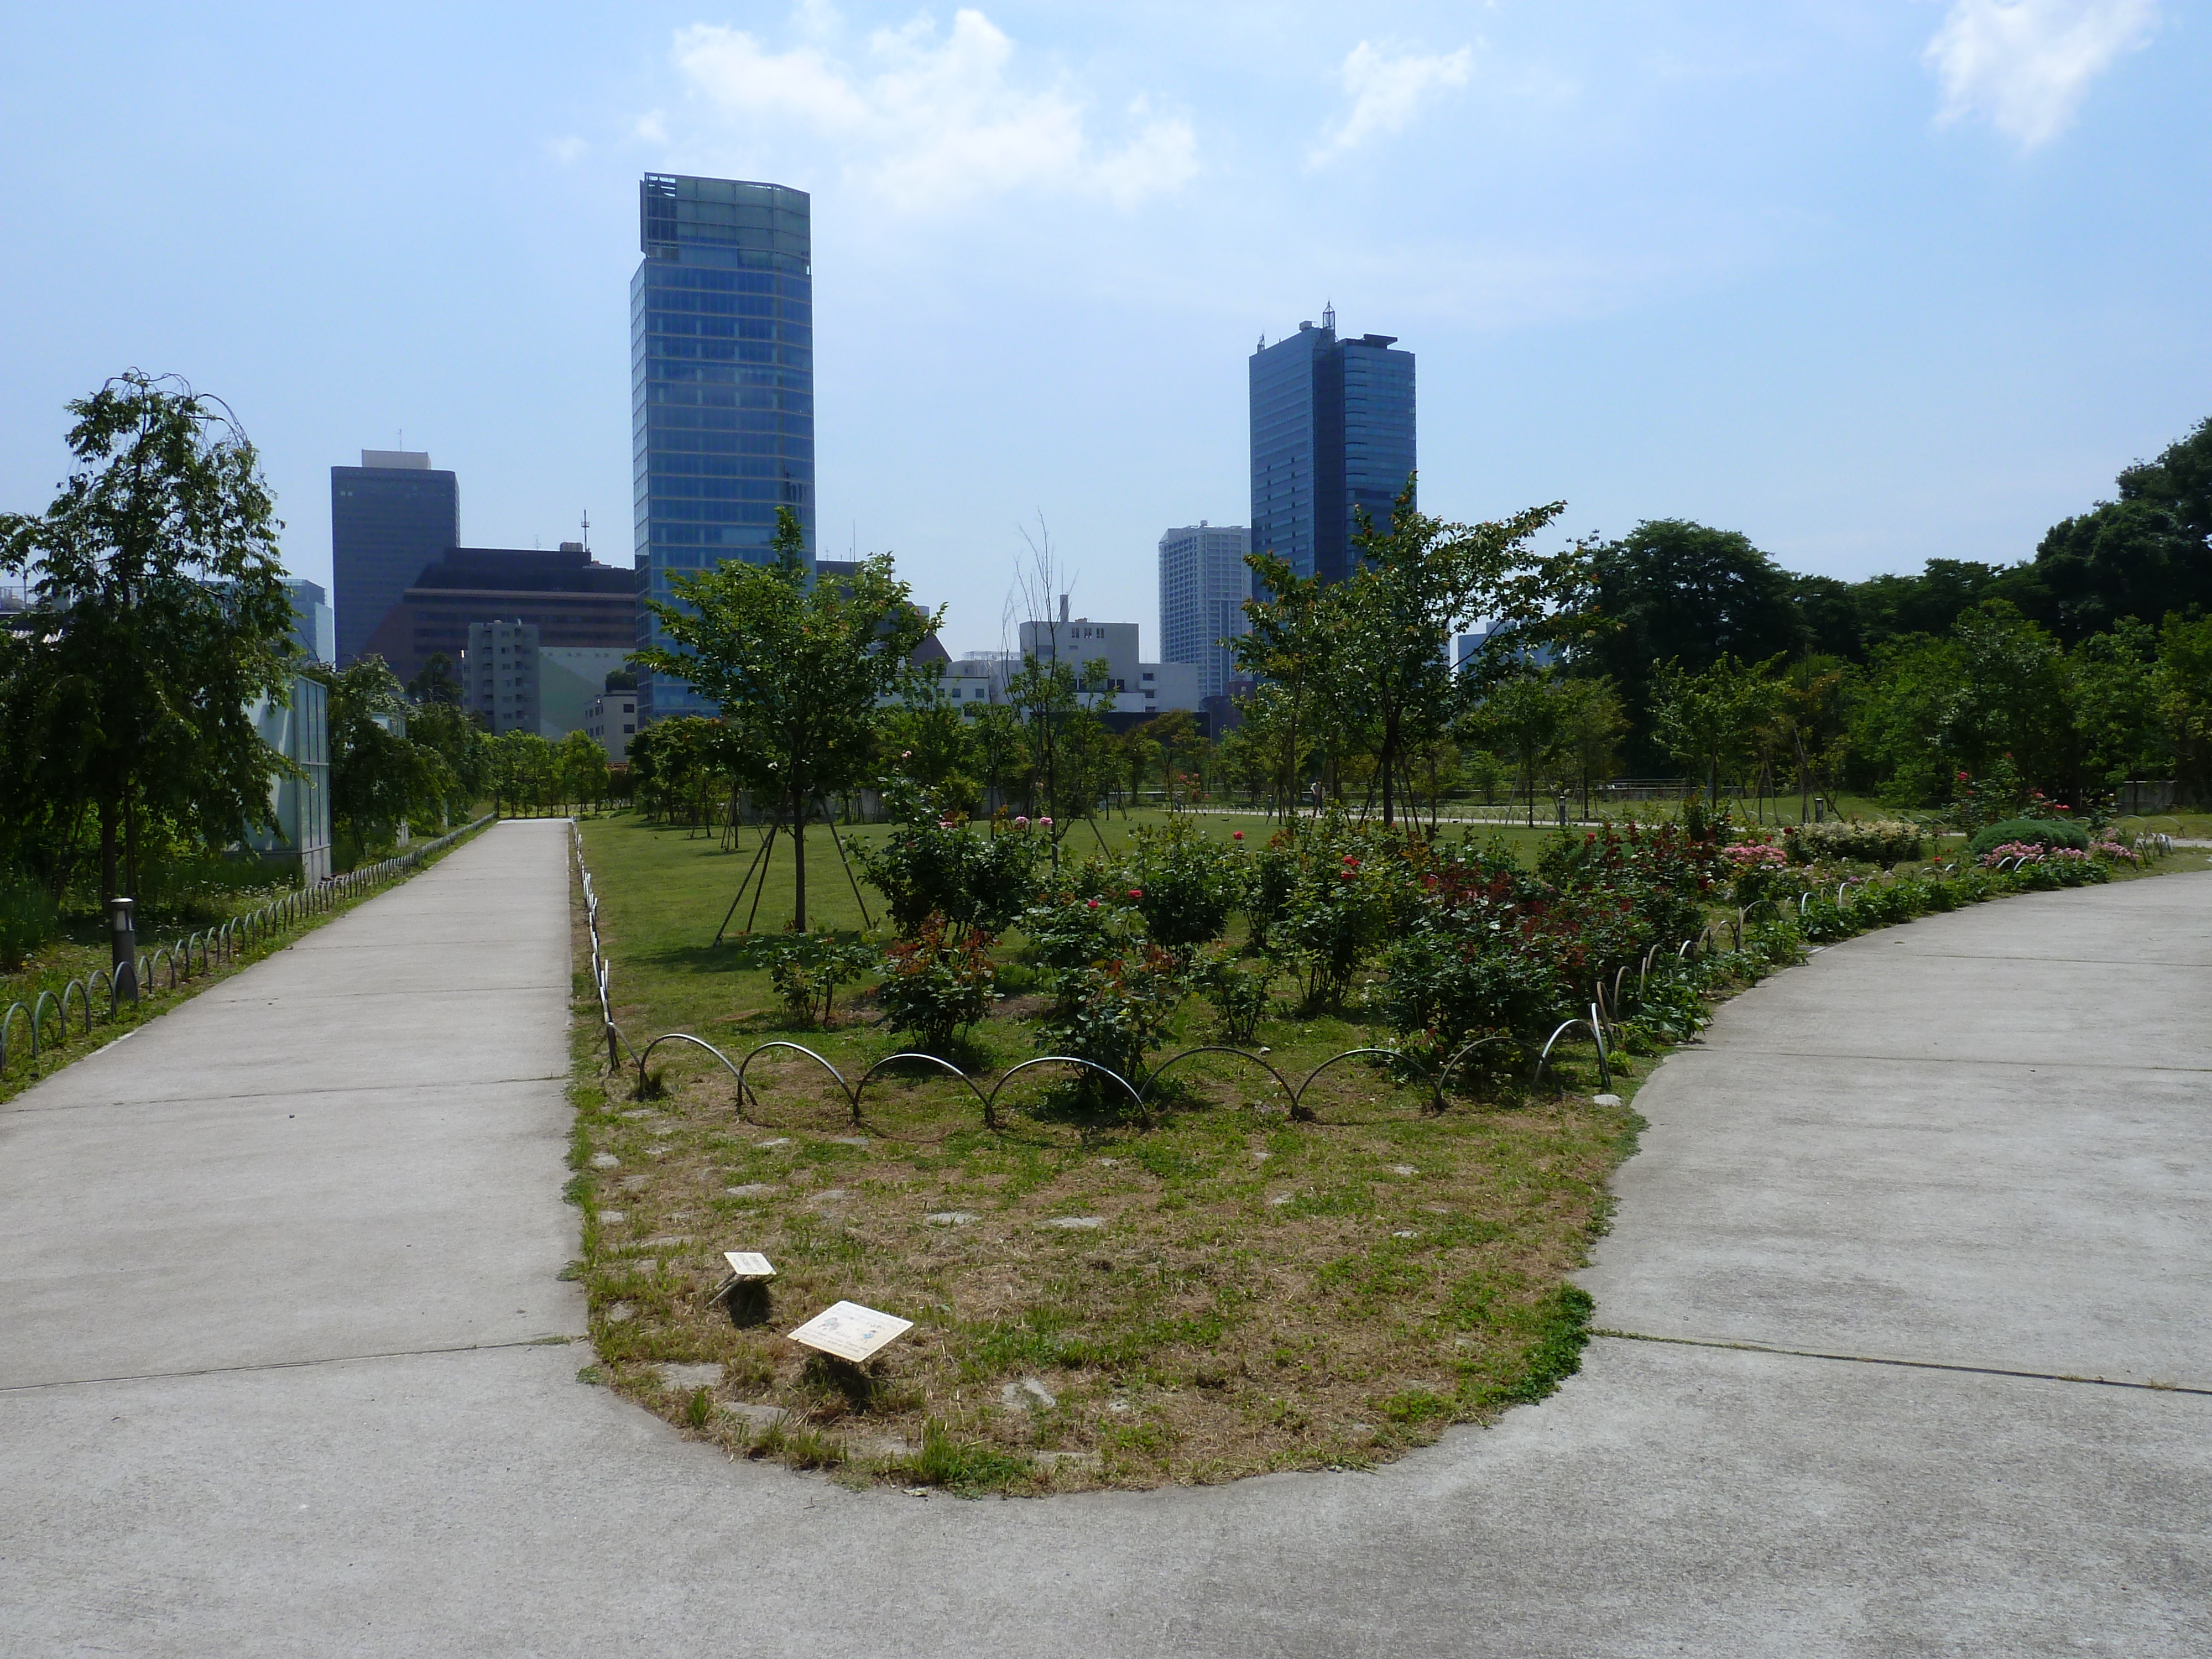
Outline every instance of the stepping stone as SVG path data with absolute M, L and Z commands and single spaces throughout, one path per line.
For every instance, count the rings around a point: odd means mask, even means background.
M 1416 1167 L 1407 1164 L 1395 1164 L 1390 1166 L 1391 1172 L 1402 1176 L 1413 1176 L 1418 1173 Z
M 913 1455 L 915 1449 L 901 1437 L 886 1436 L 872 1438 L 860 1443 L 860 1450 L 863 1455 L 903 1459 Z
M 1394 1238 L 1403 1239 L 1412 1239 L 1419 1237 L 1418 1232 L 1412 1231 L 1395 1231 L 1391 1235 Z
M 1609 1093 L 1601 1093 L 1593 1097 L 1593 1103 L 1599 1106 L 1609 1108 L 1621 1106 L 1624 1103 L 1622 1097 L 1616 1094 Z
M 1071 1216 L 1053 1218 L 1043 1224 L 1050 1227 L 1065 1230 L 1095 1230 L 1103 1227 L 1103 1218 L 1090 1216 Z
M 1121 1160 L 1112 1158 L 1102 1158 L 1097 1161 L 1100 1167 L 1109 1168 L 1120 1166 Z
M 640 1109 L 623 1111 L 620 1115 L 628 1120 L 645 1120 L 655 1117 L 658 1115 L 650 1109 Z
M 690 1236 L 664 1236 L 642 1241 L 633 1248 L 642 1249 L 658 1250 L 678 1249 L 690 1245 L 694 1241 Z
M 619 1209 L 611 1209 L 599 1211 L 599 1220 L 603 1226 L 612 1225 L 620 1225 L 627 1221 L 627 1212 Z
M 860 1147 L 865 1147 L 871 1144 L 869 1138 L 866 1136 L 851 1136 L 848 1137 L 830 1137 L 830 1143 Z
M 620 1159 L 610 1152 L 601 1152 L 594 1154 L 590 1161 L 593 1168 L 604 1170 L 613 1170 L 620 1167 Z
M 773 1183 L 755 1182 L 728 1187 L 724 1189 L 726 1195 L 743 1199 L 756 1199 L 764 1197 L 777 1191 L 778 1188 Z
M 948 1211 L 927 1214 L 924 1218 L 927 1224 L 942 1226 L 964 1225 L 979 1218 L 976 1212 L 960 1211 Z
M 1268 1201 L 1271 1206 L 1280 1207 L 1291 1202 L 1296 1194 L 1284 1194 L 1271 1198 Z
M 723 1368 L 719 1362 L 696 1364 L 663 1364 L 654 1367 L 662 1387 L 689 1392 L 700 1388 L 714 1388 L 721 1382 Z
M 1002 1386 L 1000 1392 L 1002 1403 L 1008 1408 L 1052 1409 L 1057 1406 L 1057 1399 L 1038 1378 L 1026 1377 L 1017 1382 L 1011 1382 Z
M 761 1149 L 770 1149 L 787 1146 L 793 1144 L 788 1137 L 778 1137 L 755 1144 Z
M 634 1318 L 636 1311 L 634 1304 L 628 1301 L 618 1301 L 611 1306 L 605 1316 L 606 1322 L 611 1324 L 627 1322 Z
M 832 1188 L 822 1191 L 813 1195 L 810 1202 L 826 1202 L 842 1200 L 848 1198 L 850 1194 L 846 1189 Z
M 1441 1215 L 1449 1215 L 1454 1213 L 1452 1207 L 1445 1205 L 1432 1204 L 1421 1206 L 1427 1212 Z
M 743 1421 L 754 1429 L 764 1431 L 785 1421 L 789 1414 L 783 1407 L 750 1402 L 725 1402 L 720 1404 L 720 1410 Z

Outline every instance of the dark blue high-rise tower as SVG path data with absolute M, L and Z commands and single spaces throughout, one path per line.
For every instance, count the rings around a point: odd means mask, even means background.
M 806 533 L 810 565 L 814 547 L 815 494 L 810 197 L 776 185 L 647 173 L 641 184 L 641 264 L 631 285 L 635 557 L 641 596 L 670 600 L 670 576 L 732 558 L 765 562 L 780 504 L 792 507 Z M 641 720 L 714 711 L 689 687 L 662 676 L 640 675 Z M 639 645 L 659 643 L 659 621 L 641 605 Z
M 1355 513 L 1364 507 L 1378 529 L 1387 527 L 1392 504 L 1415 469 L 1415 356 L 1393 348 L 1396 337 L 1372 334 L 1340 341 L 1332 307 L 1320 326 L 1303 321 L 1297 333 L 1255 351 L 1249 361 L 1252 550 L 1282 556 L 1300 576 L 1340 580 L 1350 570 Z

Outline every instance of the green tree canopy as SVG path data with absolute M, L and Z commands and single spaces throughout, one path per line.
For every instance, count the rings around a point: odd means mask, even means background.
M 76 419 L 66 439 L 76 465 L 45 514 L 0 515 L 0 570 L 27 574 L 35 618 L 10 644 L 0 814 L 75 825 L 88 809 L 98 819 L 103 898 L 139 884 L 137 836 L 143 813 L 162 814 L 208 846 L 226 846 L 270 819 L 270 778 L 285 764 L 257 733 L 248 708 L 264 696 L 283 703 L 290 695 L 293 611 L 276 548 L 279 523 L 253 447 L 228 407 L 175 377 L 156 377 L 132 369 L 68 406 Z
M 648 601 L 670 645 L 641 651 L 632 660 L 687 683 L 720 707 L 750 780 L 782 801 L 794 833 L 796 885 L 793 928 L 807 926 L 805 823 L 820 792 L 855 783 L 872 760 L 879 702 L 912 689 L 916 673 L 908 658 L 942 619 L 915 608 L 908 585 L 895 577 L 889 555 L 862 559 L 848 578 L 812 582 L 805 567 L 803 531 L 789 508 L 779 507 L 774 562 L 759 565 L 726 560 L 714 568 L 673 578 L 674 602 Z

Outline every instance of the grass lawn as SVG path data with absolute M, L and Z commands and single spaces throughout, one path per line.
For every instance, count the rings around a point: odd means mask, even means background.
M 1565 1281 L 1606 1215 L 1607 1176 L 1633 1142 L 1633 1114 L 1575 1093 L 1423 1113 L 1423 1095 L 1353 1060 L 1324 1075 L 1305 1098 L 1320 1121 L 1292 1123 L 1264 1072 L 1212 1055 L 1188 1063 L 1151 1132 L 1085 1101 L 1043 1066 L 1022 1074 L 1000 1097 L 1003 1128 L 989 1133 L 961 1085 L 906 1074 L 872 1084 L 861 1126 L 813 1062 L 787 1053 L 755 1064 L 757 1104 L 739 1119 L 732 1079 L 697 1049 L 665 1048 L 664 1095 L 641 1102 L 598 1065 L 596 1002 L 580 973 L 574 1197 L 585 1209 L 583 1263 L 600 1376 L 693 1434 L 750 1454 L 841 1468 L 846 1477 L 1017 1491 L 1218 1480 L 1272 1469 L 1367 1465 L 1543 1392 L 1574 1364 L 1586 1303 Z M 734 1055 L 775 1036 L 809 1044 L 852 1077 L 902 1045 L 854 1009 L 830 1032 L 786 1031 L 766 974 L 711 938 L 751 854 L 623 815 L 584 823 L 619 1023 L 629 1035 L 690 1030 Z M 814 1358 L 781 1334 L 841 1298 L 913 1319 L 915 1328 L 864 1370 Z M 1294 1085 L 1327 1057 L 1388 1036 L 1352 1020 L 1275 1018 L 1258 1037 Z M 1034 995 L 1014 994 L 978 1032 L 978 1064 L 994 1073 L 1034 1054 Z M 760 1249 L 778 1267 L 768 1308 L 709 1304 L 726 1249 Z M 811 920 L 856 926 L 855 896 L 820 829 L 810 862 Z M 1182 1043 L 1216 1040 L 1211 1007 L 1194 998 L 1182 1012 Z M 787 847 L 763 904 L 761 927 L 788 915 Z M 1098 827 L 1109 846 L 1127 834 L 1119 818 Z M 1087 825 L 1067 845 L 1096 850 Z

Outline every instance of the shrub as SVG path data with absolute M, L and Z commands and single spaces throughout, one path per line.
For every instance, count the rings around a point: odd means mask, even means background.
M 830 1024 L 836 988 L 858 979 L 878 964 L 875 952 L 857 940 L 840 942 L 830 930 L 819 930 L 811 934 L 792 936 L 780 941 L 769 969 L 771 981 L 791 1018 L 800 1024 Z
M 0 971 L 15 971 L 22 968 L 30 955 L 54 938 L 58 928 L 54 904 L 42 887 L 26 876 L 0 874 Z
M 1968 844 L 1969 855 L 1979 860 L 2002 844 L 2019 843 L 2043 848 L 2063 848 L 2087 852 L 2091 842 L 2087 832 L 2077 825 L 2057 820 L 2016 818 L 1990 824 L 1975 835 Z
M 1199 969 L 1195 981 L 1213 1005 L 1220 1018 L 1224 1034 L 1231 1043 L 1249 1044 L 1255 1040 L 1257 1025 L 1269 1007 L 1273 969 L 1270 963 L 1242 962 L 1225 950 L 1210 956 Z
M 1742 842 L 1721 849 L 1725 866 L 1735 872 L 1730 892 L 1731 902 L 1741 908 L 1801 890 L 1801 884 L 1790 873 L 1787 855 L 1780 846 L 1762 842 Z
M 981 1020 L 988 1012 L 994 988 L 994 972 L 986 937 L 951 927 L 941 915 L 927 916 L 911 936 L 895 943 L 886 953 L 886 974 L 876 994 L 886 1022 L 894 1030 L 915 1034 L 918 1048 L 940 1054 L 951 1048 L 958 1031 Z
M 1793 864 L 1804 865 L 1831 861 L 1869 862 L 1888 867 L 1897 863 L 1918 860 L 1923 854 L 1922 830 L 1916 824 L 1899 820 L 1838 820 L 1823 823 L 1786 827 L 1784 832 L 1784 851 Z
M 1103 873 L 1096 866 L 1074 873 L 1078 890 L 1066 890 L 1031 909 L 1024 919 L 1032 953 L 1052 988 L 1053 1000 L 1039 1024 L 1038 1047 L 1102 1065 L 1134 1083 L 1139 1081 L 1143 1054 L 1165 1037 L 1188 988 L 1182 962 L 1149 939 L 1133 893 L 1083 896 L 1080 885 L 1097 885 Z M 1095 1078 L 1084 1084 L 1085 1093 L 1099 1093 Z
M 1138 830 L 1134 847 L 1119 869 L 1127 877 L 1152 942 L 1170 951 L 1186 952 L 1218 938 L 1243 897 L 1246 884 L 1245 861 L 1232 848 L 1208 839 L 1189 821 L 1178 814 L 1164 827 L 1143 826 Z
M 1050 849 L 1046 834 L 1026 826 L 981 833 L 969 828 L 959 814 L 939 815 L 921 807 L 910 789 L 901 792 L 908 815 L 878 846 L 854 843 L 851 852 L 863 875 L 884 894 L 894 926 L 902 935 L 914 935 L 933 914 L 955 928 L 994 936 L 1004 931 L 1036 893 L 1039 872 Z

